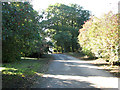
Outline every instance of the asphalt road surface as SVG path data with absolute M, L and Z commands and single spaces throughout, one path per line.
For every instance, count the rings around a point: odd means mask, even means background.
M 33 86 L 36 88 L 118 88 L 118 78 L 115 77 L 109 73 L 103 70 L 102 70 L 98 67 L 91 64 L 88 64 L 87 61 L 83 61 L 78 59 L 71 56 L 66 55 L 62 54 L 52 54 L 55 60 L 54 60 L 50 63 L 48 71 L 42 76 L 42 79 L 40 79 L 40 83 L 39 83 Z

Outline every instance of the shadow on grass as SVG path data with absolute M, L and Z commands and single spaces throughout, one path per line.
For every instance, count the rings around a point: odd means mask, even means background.
M 27 79 L 27 78 L 22 77 L 18 75 L 7 75 L 9 74 L 5 75 L 7 74 L 2 74 L 2 88 L 19 88 L 17 87 L 21 88 L 30 87 L 27 85 L 31 85 L 30 81 L 29 83 Z
M 2 70 L 2 87 L 5 88 L 24 88 L 29 87 L 32 83 L 33 78 L 30 82 L 30 75 L 32 79 L 32 75 L 34 75 L 34 72 L 31 70 L 30 69 L 31 62 L 30 65 L 26 64 L 25 65 L 25 61 L 22 61 L 21 64 L 12 63 L 10 66 L 10 63 L 7 67 L 7 63 L 5 66 L 4 64 L 5 68 L 6 69 Z
M 42 74 L 43 73 L 47 70 L 47 67 L 49 63 L 51 56 L 49 55 L 47 56 L 46 54 L 46 57 L 37 59 L 38 58 L 29 58 L 27 57 L 20 60 L 22 61 L 18 61 L 13 63 L 9 63 L 3 64 L 3 67 L 6 68 L 2 70 L 2 84 L 3 82 L 2 87 L 5 88 L 25 88 L 31 86 L 37 78 L 37 77 L 36 73 L 38 72 Z

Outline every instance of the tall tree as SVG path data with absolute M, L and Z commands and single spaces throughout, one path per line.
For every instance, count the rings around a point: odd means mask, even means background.
M 37 13 L 28 2 L 9 2 L 3 2 L 2 5 L 2 44 L 3 58 L 3 62 L 11 62 L 16 60 L 20 60 L 21 55 L 26 54 L 31 54 L 33 52 L 42 52 L 44 51 L 43 48 L 46 43 L 45 43 L 44 39 L 41 34 L 42 31 L 41 26 L 39 22 L 40 19 L 42 19 L 42 16 Z M 43 42 L 44 40 L 44 44 Z
M 45 19 L 42 23 L 47 30 L 48 28 L 48 32 L 52 34 L 51 36 L 56 45 L 62 47 L 60 48 L 66 52 L 72 51 L 74 51 L 72 52 L 77 51 L 79 45 L 78 45 L 77 41 L 78 31 L 82 26 L 84 23 L 84 21 L 88 20 L 90 15 L 90 12 L 87 10 L 82 10 L 84 9 L 80 6 L 76 4 L 67 5 L 56 3 L 58 4 L 52 5 L 50 5 L 45 11 L 45 15 L 46 21 Z

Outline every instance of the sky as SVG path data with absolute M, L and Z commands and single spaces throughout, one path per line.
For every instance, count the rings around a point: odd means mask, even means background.
M 56 3 L 60 3 L 68 5 L 72 3 L 73 4 L 77 4 L 81 6 L 86 10 L 87 10 L 91 11 L 92 15 L 94 15 L 98 17 L 102 16 L 104 13 L 108 13 L 109 11 L 113 11 L 113 13 L 117 13 L 118 11 L 118 3 L 120 0 L 32 0 L 32 4 L 34 9 L 38 11 L 43 10 L 41 9 L 46 9 L 50 4 L 54 5 Z

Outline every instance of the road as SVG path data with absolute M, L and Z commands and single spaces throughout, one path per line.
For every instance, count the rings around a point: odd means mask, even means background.
M 42 83 L 39 83 L 34 86 L 36 88 L 118 88 L 118 78 L 114 77 L 114 76 L 98 67 L 91 64 L 87 63 L 87 61 L 80 60 L 71 56 L 66 55 L 62 54 L 52 54 L 55 60 L 54 60 L 50 63 L 48 71 L 42 76 L 42 79 L 40 79 Z

